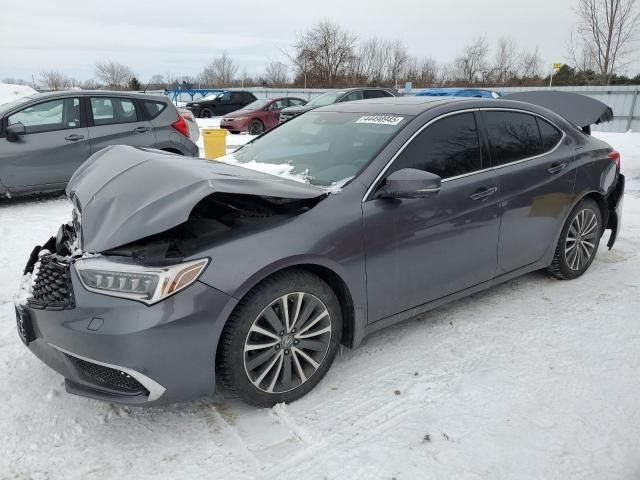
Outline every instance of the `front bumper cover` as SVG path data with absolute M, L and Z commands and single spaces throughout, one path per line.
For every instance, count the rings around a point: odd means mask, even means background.
M 101 295 L 84 290 L 72 267 L 72 280 L 76 304 L 74 309 L 60 310 L 35 309 L 28 305 L 16 307 L 28 320 L 31 336 L 28 340 L 28 348 L 47 365 L 65 377 L 68 392 L 105 401 L 134 405 L 158 405 L 187 400 L 213 393 L 215 389 L 215 357 L 218 340 L 225 322 L 237 302 L 234 298 L 198 281 L 177 294 L 151 306 L 134 301 Z M 82 361 L 131 377 L 145 388 L 124 390 L 98 380 L 78 366 Z

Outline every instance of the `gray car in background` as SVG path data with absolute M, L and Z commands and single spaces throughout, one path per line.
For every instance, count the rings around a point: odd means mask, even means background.
M 63 190 L 74 172 L 90 155 L 105 147 L 112 145 L 123 145 L 154 148 L 186 156 L 198 156 L 198 147 L 190 137 L 190 127 L 167 97 L 108 91 L 65 91 L 29 96 L 0 107 L 0 195 L 14 196 Z

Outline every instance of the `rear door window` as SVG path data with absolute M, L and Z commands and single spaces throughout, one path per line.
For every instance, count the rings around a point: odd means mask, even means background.
M 494 165 L 503 165 L 539 155 L 543 152 L 542 141 L 535 116 L 518 112 L 496 111 L 485 111 L 483 114 L 489 138 L 494 150 Z
M 8 125 L 20 123 L 24 125 L 26 134 L 75 128 L 80 127 L 80 98 L 63 98 L 39 103 L 28 107 L 8 117 Z
M 538 117 L 536 118 L 542 139 L 544 153 L 553 149 L 560 141 L 562 137 L 562 132 L 548 122 Z
M 301 106 L 305 105 L 306 102 L 302 101 L 304 100 L 297 99 L 293 99 L 293 98 L 288 100 L 289 104 L 289 106 Z
M 269 109 L 273 111 L 276 110 L 281 110 L 287 106 L 287 101 L 286 99 L 282 99 L 274 102 L 270 105 Z
M 137 122 L 139 118 L 134 101 L 132 99 L 105 97 L 91 97 L 90 101 L 94 124 L 98 126 L 103 125 Z
M 390 97 L 394 95 L 384 90 L 366 90 L 364 96 L 365 99 L 377 98 Z
M 482 159 L 476 123 L 473 113 L 463 113 L 450 116 L 437 121 L 417 135 L 404 149 L 394 163 L 390 173 L 405 168 L 412 168 L 426 171 L 438 175 L 444 179 L 466 174 L 482 169 Z

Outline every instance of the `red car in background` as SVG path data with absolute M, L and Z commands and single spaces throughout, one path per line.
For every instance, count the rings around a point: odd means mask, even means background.
M 259 99 L 242 108 L 224 116 L 221 121 L 220 127 L 228 130 L 232 133 L 236 133 L 247 132 L 252 135 L 258 135 L 272 128 L 278 124 L 280 112 L 283 108 L 299 106 L 304 106 L 307 102 L 303 99 L 291 97 L 281 97 L 270 99 Z

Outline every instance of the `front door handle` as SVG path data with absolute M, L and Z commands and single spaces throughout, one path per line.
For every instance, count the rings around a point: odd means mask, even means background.
M 65 137 L 65 140 L 74 142 L 77 141 L 84 139 L 84 135 L 72 134 Z
M 149 131 L 150 129 L 149 127 L 145 127 L 141 126 L 134 129 L 134 132 L 139 133 L 145 133 Z
M 553 163 L 547 170 L 549 173 L 554 174 L 559 172 L 564 169 L 567 165 L 566 161 L 561 163 Z
M 470 196 L 470 199 L 475 200 L 480 200 L 488 197 L 496 193 L 497 191 L 497 187 L 490 187 L 488 188 L 482 188 L 480 189 Z

